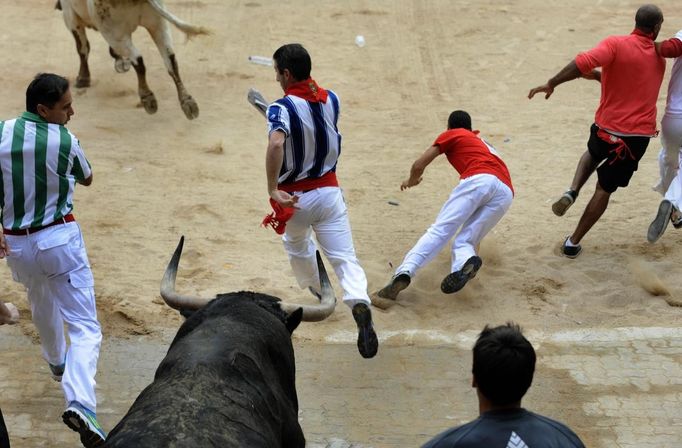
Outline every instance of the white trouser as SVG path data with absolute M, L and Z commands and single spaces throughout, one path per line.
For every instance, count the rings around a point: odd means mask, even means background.
M 682 179 L 680 176 L 678 168 L 682 162 L 681 158 L 682 142 L 682 117 L 665 115 L 661 122 L 661 136 L 662 148 L 659 153 L 658 160 L 659 164 L 660 178 L 659 182 L 654 188 L 674 204 L 678 209 L 682 208 Z
M 96 312 L 93 277 L 79 226 L 76 222 L 53 226 L 27 236 L 5 235 L 10 251 L 7 260 L 14 279 L 26 287 L 31 308 L 33 321 L 39 333 L 43 356 L 50 364 L 59 365 L 65 362 L 65 371 L 61 383 L 67 404 L 72 401 L 77 401 L 92 411 L 96 411 L 95 377 L 102 335 Z M 68 352 L 64 332 L 64 323 L 66 323 L 70 342 Z
M 300 207 L 286 224 L 286 230 L 283 236 L 283 242 L 295 276 L 301 288 L 313 287 L 318 292 L 320 288 L 315 252 L 316 245 L 312 238 L 313 231 L 322 252 L 332 265 L 344 293 L 343 302 L 352 307 L 358 302 L 370 303 L 367 291 L 367 278 L 355 254 L 347 211 L 340 187 L 323 187 L 304 193 L 295 193 L 300 198 L 296 206 Z
M 482 239 L 499 221 L 511 205 L 513 195 L 511 189 L 494 175 L 480 174 L 465 178 L 455 187 L 439 213 L 435 221 L 407 254 L 401 265 L 397 268 L 396 273 L 407 272 L 412 278 L 417 271 L 432 260 L 462 226 L 452 246 L 451 272 L 458 271 L 470 257 L 476 255 L 476 247 Z

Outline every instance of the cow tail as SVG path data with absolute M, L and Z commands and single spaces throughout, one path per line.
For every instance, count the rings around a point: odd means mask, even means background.
M 189 38 L 198 35 L 206 35 L 211 33 L 206 28 L 195 26 L 183 21 L 165 9 L 163 5 L 157 0 L 147 0 L 147 2 L 157 13 L 177 27 L 180 30 Z

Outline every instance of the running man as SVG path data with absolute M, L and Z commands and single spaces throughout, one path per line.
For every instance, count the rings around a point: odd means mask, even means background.
M 650 225 L 647 234 L 648 241 L 652 243 L 658 240 L 664 232 L 670 220 L 675 228 L 682 228 L 682 177 L 678 168 L 682 160 L 682 57 L 682 29 L 672 38 L 657 45 L 658 54 L 667 58 L 677 58 L 674 62 L 669 83 L 665 113 L 661 121 L 661 139 L 662 147 L 658 159 L 661 178 L 653 190 L 660 192 L 664 197 L 659 206 L 656 216 Z
M 267 189 L 275 214 L 265 218 L 264 224 L 271 224 L 278 233 L 283 233 L 283 242 L 295 276 L 301 288 L 307 288 L 319 298 L 319 276 L 316 261 L 316 244 L 313 238 L 313 232 L 322 251 L 333 266 L 344 294 L 343 301 L 350 307 L 358 329 L 357 349 L 364 358 L 373 358 L 378 350 L 378 339 L 373 326 L 366 276 L 356 257 L 347 210 L 336 175 L 336 168 L 341 149 L 341 136 L 337 127 L 341 103 L 336 94 L 319 86 L 310 76 L 312 60 L 305 48 L 299 44 L 287 44 L 276 50 L 273 56 L 276 79 L 285 93 L 284 97 L 269 106 L 266 114 L 269 130 L 269 140 L 266 156 Z
M 663 14 L 656 5 L 644 5 L 637 10 L 635 18 L 635 29 L 631 34 L 623 36 L 609 36 L 591 50 L 581 53 L 545 84 L 531 89 L 528 95 L 529 99 L 541 91 L 547 100 L 558 85 L 580 77 L 601 80 L 601 100 L 592 125 L 586 151 L 580 159 L 570 188 L 551 207 L 556 216 L 563 216 L 576 199 L 582 187 L 596 169 L 598 176 L 595 192 L 586 207 L 573 233 L 565 238 L 561 251 L 564 256 L 575 259 L 582 251 L 580 242 L 606 210 L 611 195 L 620 187 L 626 187 L 646 150 L 650 139 L 656 135 L 656 104 L 665 69 L 665 60 L 657 54 L 654 45 L 663 21 Z M 596 67 L 602 67 L 602 72 L 596 71 Z
M 476 252 L 476 248 L 485 235 L 498 223 L 510 206 L 513 198 L 513 189 L 508 169 L 493 147 L 481 138 L 478 131 L 472 131 L 471 118 L 467 111 L 457 110 L 449 114 L 447 130 L 440 134 L 432 145 L 412 165 L 409 177 L 401 185 L 401 191 L 418 185 L 427 166 L 440 154 L 445 154 L 449 162 L 460 175 L 461 181 L 452 191 L 434 222 L 408 253 L 389 283 L 377 293 L 379 297 L 395 300 L 399 292 L 409 285 L 416 272 L 433 259 L 461 227 L 452 245 L 451 272 L 441 282 L 441 291 L 448 294 L 461 290 L 470 279 L 474 278 L 483 262 Z

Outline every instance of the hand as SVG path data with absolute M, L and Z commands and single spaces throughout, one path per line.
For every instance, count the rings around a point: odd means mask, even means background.
M 270 192 L 270 197 L 276 202 L 283 207 L 287 207 L 298 208 L 296 205 L 298 201 L 298 196 L 292 195 L 286 192 L 279 190 L 274 190 Z
M 6 239 L 2 233 L 0 233 L 0 259 L 2 259 L 10 253 L 9 246 L 7 243 Z
M 11 303 L 7 302 L 8 303 L 0 304 L 0 308 L 4 308 L 4 310 L 0 311 L 0 325 L 6 324 L 10 324 L 10 325 L 18 323 L 20 318 L 19 313 L 15 305 Z M 5 314 L 9 311 L 9 315 Z
M 406 189 L 410 188 L 419 184 L 422 180 L 421 176 L 420 178 L 414 179 L 410 178 L 402 182 L 400 189 L 403 191 Z
M 543 92 L 545 93 L 545 99 L 548 99 L 552 94 L 554 90 L 554 87 L 550 86 L 550 84 L 548 83 L 534 88 L 530 90 L 530 91 L 527 98 L 532 99 L 534 95 L 538 93 Z

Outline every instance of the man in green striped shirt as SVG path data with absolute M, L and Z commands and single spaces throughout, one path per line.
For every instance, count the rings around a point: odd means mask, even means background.
M 73 430 L 79 432 L 81 441 L 86 448 L 102 446 L 106 437 L 96 418 L 95 377 L 102 335 L 96 312 L 93 277 L 79 225 L 72 216 L 74 187 L 76 183 L 88 186 L 92 181 L 92 171 L 77 139 L 64 126 L 74 114 L 68 80 L 53 74 L 38 74 L 26 90 L 26 112 L 16 119 L 0 121 L 0 206 L 3 231 L 0 237 L 0 258 L 6 257 L 14 279 L 26 287 L 34 324 L 39 332 L 43 356 L 47 360 L 54 379 L 61 382 L 67 405 L 62 419 Z M 64 331 L 65 322 L 71 345 L 67 347 Z

